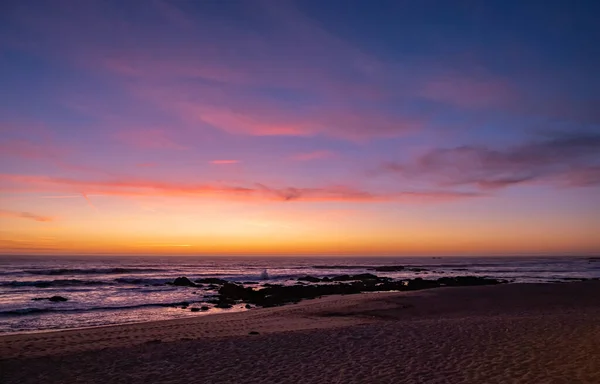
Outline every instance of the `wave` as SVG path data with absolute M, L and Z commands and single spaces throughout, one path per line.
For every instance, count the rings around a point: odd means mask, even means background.
M 195 303 L 199 303 L 203 301 L 187 301 L 183 302 L 161 303 L 152 303 L 123 306 L 80 308 L 36 308 L 36 307 L 16 309 L 12 310 L 0 311 L 0 317 L 7 316 L 14 316 L 33 315 L 52 312 L 56 313 L 60 312 L 61 313 L 67 312 L 71 313 L 78 312 L 99 311 L 122 310 L 143 308 L 150 307 L 168 307 L 181 306 L 185 305 L 188 306 Z
M 168 282 L 171 282 L 176 278 L 174 277 L 170 278 L 149 278 L 145 279 L 137 278 L 117 278 L 113 279 L 114 282 L 122 284 L 141 285 L 164 285 Z
M 61 275 L 84 274 L 127 274 L 144 273 L 165 271 L 164 269 L 154 268 L 92 268 L 88 269 L 80 268 L 60 268 L 58 269 L 39 269 L 23 270 L 24 273 L 36 275 Z
M 0 286 L 7 287 L 35 287 L 39 288 L 58 287 L 86 286 L 110 285 L 111 284 L 103 281 L 91 280 L 67 279 L 61 279 L 62 280 L 26 281 L 19 281 L 1 282 Z

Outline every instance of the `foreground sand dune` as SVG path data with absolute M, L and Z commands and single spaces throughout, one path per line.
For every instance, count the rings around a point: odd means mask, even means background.
M 445 288 L 407 293 L 390 293 L 327 297 L 290 306 L 227 314 L 141 324 L 0 337 L 0 383 L 343 383 L 600 383 L 600 281 L 563 284 L 522 284 L 482 287 Z M 248 335 L 254 330 L 260 335 Z

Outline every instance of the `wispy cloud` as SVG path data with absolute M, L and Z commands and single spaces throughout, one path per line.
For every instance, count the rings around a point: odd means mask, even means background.
M 434 149 L 408 163 L 389 162 L 380 167 L 379 172 L 396 174 L 407 179 L 428 179 L 440 186 L 473 186 L 483 189 L 496 189 L 524 183 L 537 182 L 548 182 L 571 186 L 587 186 L 600 184 L 600 135 L 586 132 L 577 134 L 560 134 L 504 149 L 497 149 L 480 146 L 463 146 L 452 148 Z
M 0 141 L 0 155 L 2 156 L 26 159 L 33 159 L 37 160 L 41 159 L 52 160 L 57 160 L 64 155 L 67 151 L 55 147 L 49 143 L 40 144 L 28 140 L 16 139 L 4 140 Z
M 505 108 L 509 105 L 517 102 L 519 95 L 517 89 L 510 81 L 489 75 L 466 75 L 459 73 L 450 73 L 443 76 L 436 76 L 425 81 L 418 92 L 418 95 L 427 99 L 462 108 L 469 109 L 496 108 Z
M 304 152 L 295 154 L 289 157 L 291 160 L 300 161 L 308 161 L 324 159 L 335 157 L 335 153 L 331 151 L 327 150 L 316 150 L 318 151 Z
M 116 139 L 132 146 L 143 149 L 165 149 L 182 150 L 187 148 L 171 139 L 165 130 L 151 129 L 149 130 L 135 130 L 118 132 L 115 136 Z
M 39 222 L 51 222 L 55 220 L 54 217 L 48 216 L 39 215 L 28 212 L 21 212 L 8 210 L 4 210 L 0 209 L 0 217 L 18 218 L 32 220 Z
M 269 186 L 259 183 L 251 183 L 236 185 L 230 185 L 223 183 L 181 183 L 140 179 L 86 180 L 25 175 L 0 175 L 0 187 L 5 188 L 17 188 L 22 191 L 41 192 L 73 192 L 78 191 L 85 197 L 89 194 L 115 196 L 152 196 L 195 197 L 200 198 L 205 197 L 229 200 L 296 201 L 325 201 L 372 202 L 395 201 L 409 202 L 420 201 L 445 201 L 484 196 L 479 193 L 445 190 L 415 190 L 384 192 L 367 191 L 346 186 L 300 187 L 277 187 Z
M 225 159 L 221 160 L 212 160 L 208 162 L 215 165 L 226 165 L 237 164 L 241 162 L 238 160 L 228 160 Z

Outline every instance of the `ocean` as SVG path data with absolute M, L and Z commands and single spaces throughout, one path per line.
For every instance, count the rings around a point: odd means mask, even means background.
M 237 305 L 230 309 L 211 308 L 207 311 L 192 313 L 191 308 L 196 307 L 217 294 L 215 287 L 179 287 L 166 284 L 183 275 L 192 280 L 211 277 L 242 283 L 252 282 L 256 288 L 264 284 L 295 284 L 298 277 L 308 275 L 320 277 L 369 272 L 396 279 L 409 279 L 413 278 L 436 279 L 440 277 L 467 275 L 504 279 L 514 282 L 556 282 L 590 278 L 600 278 L 600 260 L 580 257 L 485 257 L 345 258 L 283 257 L 279 258 L 169 257 L 111 257 L 0 256 L 0 333 L 26 332 L 97 326 L 208 315 L 224 311 L 245 311 L 244 305 Z M 425 271 L 374 272 L 368 267 L 402 265 L 411 268 L 421 268 Z M 32 299 L 61 296 L 69 299 L 63 303 Z M 188 303 L 190 307 L 183 309 L 183 303 Z

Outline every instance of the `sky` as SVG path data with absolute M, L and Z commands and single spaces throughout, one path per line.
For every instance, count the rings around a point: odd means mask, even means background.
M 3 0 L 0 5 L 0 253 L 49 254 L 365 255 L 459 255 L 592 254 L 600 252 L 600 30 L 597 20 L 600 8 L 598 1 L 500 1 L 202 0 L 119 1 L 115 0 Z

